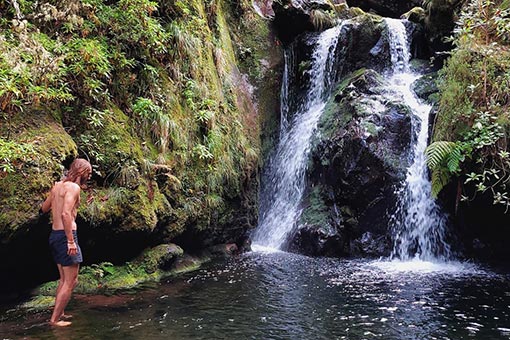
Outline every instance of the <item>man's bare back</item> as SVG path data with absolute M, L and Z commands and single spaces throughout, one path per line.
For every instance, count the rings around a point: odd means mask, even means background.
M 76 230 L 76 224 L 74 221 L 76 217 L 77 213 L 77 207 L 79 206 L 80 200 L 79 196 L 80 190 L 80 186 L 73 182 L 64 182 L 60 181 L 55 183 L 51 191 L 50 196 L 50 202 L 52 213 L 52 226 L 53 230 L 64 230 L 64 221 L 62 217 L 62 214 L 64 210 L 64 204 L 66 199 L 66 195 L 70 195 L 72 197 L 68 197 L 68 200 L 72 201 L 74 200 L 76 201 L 74 205 L 70 210 L 70 213 L 73 221 L 72 226 L 72 230 Z

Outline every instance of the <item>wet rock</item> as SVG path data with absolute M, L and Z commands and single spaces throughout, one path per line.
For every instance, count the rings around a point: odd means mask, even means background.
M 198 269 L 202 263 L 206 261 L 206 259 L 205 258 L 201 258 L 194 256 L 188 255 L 184 255 L 176 260 L 173 264 L 172 267 L 172 272 L 175 273 L 180 273 L 192 271 Z
M 213 246 L 207 249 L 211 252 L 212 255 L 219 256 L 227 257 L 238 254 L 239 250 L 238 246 L 234 243 L 231 243 L 227 244 L 221 244 Z
M 301 215 L 301 222 L 299 227 L 291 239 L 289 250 L 305 254 L 311 256 L 344 256 L 348 253 L 347 248 L 347 244 L 344 229 L 340 215 L 335 213 L 336 208 L 328 198 L 327 193 L 323 191 L 323 187 L 319 185 L 312 188 L 305 199 L 306 208 Z
M 289 249 L 309 256 L 345 256 L 347 253 L 345 248 L 346 244 L 345 240 L 341 233 L 335 228 L 329 225 L 322 226 L 318 228 L 314 225 L 305 225 L 307 224 L 301 226 L 293 237 L 293 242 Z
M 405 13 L 400 18 L 405 19 L 413 22 L 419 24 L 424 24 L 426 17 L 426 12 L 423 8 L 419 7 L 414 7 L 409 11 Z
M 166 269 L 170 268 L 174 260 L 178 257 L 182 256 L 184 252 L 182 248 L 174 244 L 162 244 L 145 251 L 142 254 L 134 263 L 142 266 L 146 272 L 150 274 L 155 272 L 159 269 Z
M 416 135 L 412 127 L 412 113 L 399 97 L 390 99 L 384 95 L 385 80 L 375 71 L 370 69 L 361 69 L 349 75 L 338 85 L 326 107 L 319 123 L 319 137 L 314 140 L 311 153 L 312 158 L 308 176 L 309 187 L 305 200 L 301 227 L 295 237 L 295 243 L 304 251 L 313 254 L 323 254 L 383 256 L 389 254 L 389 242 L 385 239 L 388 232 L 388 211 L 394 207 L 396 201 L 395 188 L 404 178 L 411 161 L 410 150 Z
M 436 72 L 433 73 L 425 74 L 414 82 L 412 86 L 413 91 L 415 92 L 417 96 L 430 104 L 435 104 L 438 100 L 438 94 L 439 90 L 436 81 L 438 76 Z
M 356 255 L 374 257 L 385 256 L 389 256 L 391 247 L 391 241 L 387 235 L 376 235 L 370 232 L 364 232 L 360 238 L 356 239 L 351 242 L 351 254 Z

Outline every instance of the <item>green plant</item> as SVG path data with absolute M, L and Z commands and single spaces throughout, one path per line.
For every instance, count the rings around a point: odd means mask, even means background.
M 505 206 L 505 211 L 509 210 L 510 202 L 507 198 L 510 178 L 510 167 L 508 161 L 508 138 L 510 131 L 510 94 L 507 89 L 510 78 L 510 53 L 508 48 L 510 41 L 510 1 L 471 0 L 464 8 L 454 35 L 450 40 L 456 45 L 444 68 L 440 73 L 440 91 L 441 95 L 437 117 L 434 129 L 434 141 L 427 149 L 428 164 L 432 172 L 433 193 L 436 194 L 454 177 L 459 179 L 457 199 L 472 200 L 479 194 L 490 192 L 494 203 Z
M 6 175 L 5 174 L 14 172 L 18 164 L 36 156 L 35 150 L 32 144 L 28 143 L 20 143 L 13 141 L 8 141 L 0 137 L 0 178 Z

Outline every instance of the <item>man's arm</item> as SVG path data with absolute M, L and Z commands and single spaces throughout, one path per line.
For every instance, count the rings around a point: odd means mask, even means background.
M 53 189 L 52 189 L 49 194 L 45 201 L 43 203 L 40 209 L 40 214 L 44 214 L 50 211 L 52 202 L 53 194 Z
M 68 255 L 76 255 L 77 249 L 73 235 L 72 230 L 74 219 L 73 211 L 79 198 L 80 191 L 80 187 L 73 183 L 75 185 L 69 185 L 66 189 L 63 206 L 62 213 L 62 220 L 68 244 Z

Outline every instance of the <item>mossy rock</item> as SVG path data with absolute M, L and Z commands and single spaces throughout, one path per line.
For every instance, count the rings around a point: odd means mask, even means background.
M 210 260 L 209 256 L 195 257 L 184 255 L 182 248 L 174 244 L 163 244 L 147 249 L 134 260 L 121 266 L 115 266 L 108 262 L 81 267 L 78 279 L 78 284 L 73 292 L 80 294 L 95 294 L 110 293 L 121 290 L 130 289 L 144 282 L 161 280 L 161 278 L 198 269 L 205 262 Z M 31 292 L 35 295 L 32 299 L 20 306 L 21 308 L 40 309 L 44 309 L 50 307 L 54 304 L 54 298 L 58 284 L 58 280 L 45 283 L 41 285 Z
M 306 224 L 315 226 L 319 227 L 324 226 L 330 224 L 329 208 L 327 206 L 323 196 L 322 189 L 321 185 L 316 185 L 311 191 L 307 197 L 307 206 L 303 212 L 301 218 L 301 222 Z
M 350 10 L 351 15 L 355 17 L 358 16 L 362 16 L 368 14 L 360 8 L 358 7 L 352 7 L 348 10 Z
M 202 258 L 188 255 L 184 255 L 186 256 L 181 257 L 176 260 L 172 266 L 171 272 L 174 274 L 178 274 L 196 270 L 200 268 L 201 264 L 210 260 L 208 257 Z
M 162 244 L 150 249 L 145 251 L 134 263 L 138 265 L 141 265 L 148 274 L 151 274 L 155 272 L 160 269 L 168 269 L 172 263 L 176 258 L 182 256 L 184 253 L 183 249 L 178 246 L 174 244 Z
M 433 104 L 436 102 L 437 96 L 433 96 L 439 92 L 439 90 L 436 82 L 438 77 L 437 73 L 430 73 L 423 76 L 418 79 L 412 84 L 412 88 L 418 97 L 426 101 L 431 104 Z
M 36 223 L 38 219 L 38 212 L 40 205 L 55 181 L 60 179 L 63 173 L 63 160 L 75 158 L 77 151 L 77 147 L 71 136 L 67 134 L 62 125 L 50 116 L 41 113 L 40 115 L 32 114 L 14 118 L 15 123 L 19 122 L 23 129 L 11 136 L 11 140 L 31 144 L 35 152 L 29 159 L 19 164 L 16 171 L 0 178 L 0 240 L 7 242 L 14 233 L 21 227 Z
M 353 72 L 345 77 L 335 89 L 329 99 L 319 121 L 320 136 L 320 140 L 325 140 L 330 138 L 341 129 L 345 129 L 355 116 L 363 115 L 364 109 L 359 105 L 355 108 L 352 104 L 353 99 L 350 95 L 358 96 L 360 91 L 377 92 L 384 82 L 381 76 L 376 71 L 369 69 L 363 68 Z M 320 141 L 316 139 L 312 142 L 315 144 Z M 370 114 L 367 110 L 365 114 Z
M 88 195 L 91 195 L 88 204 L 81 205 L 79 209 L 79 216 L 92 225 L 110 225 L 118 232 L 152 231 L 161 219 L 171 214 L 172 208 L 165 195 L 160 192 L 159 188 L 155 182 L 145 180 L 141 180 L 135 190 L 121 187 L 105 188 L 98 188 L 91 191 Z M 84 197 L 88 194 L 83 193 Z
M 414 7 L 409 11 L 405 13 L 401 16 L 402 19 L 406 19 L 412 22 L 420 24 L 424 24 L 426 17 L 426 12 L 423 8 L 419 7 Z

